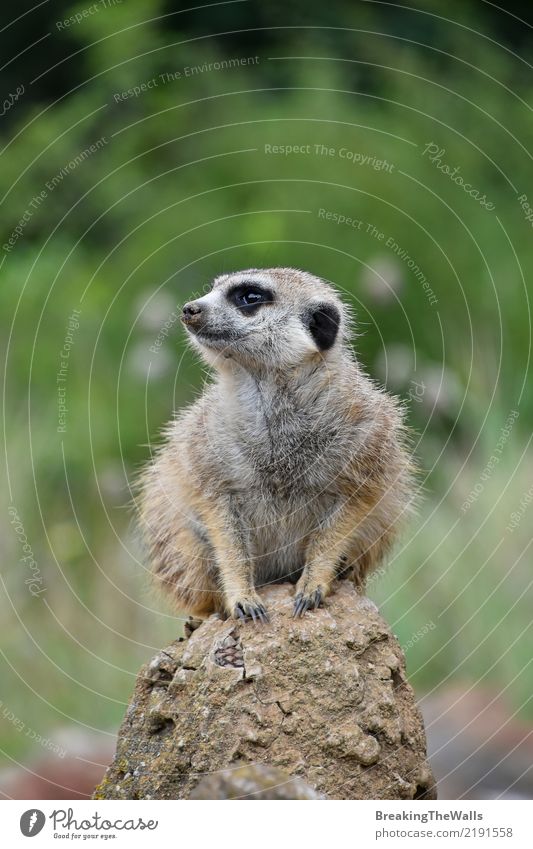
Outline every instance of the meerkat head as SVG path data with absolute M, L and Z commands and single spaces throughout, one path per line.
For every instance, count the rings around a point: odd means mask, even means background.
M 183 308 L 182 319 L 193 341 L 209 364 L 222 368 L 225 360 L 229 358 L 250 371 L 272 368 L 291 368 L 313 359 L 319 360 L 333 357 L 340 347 L 347 330 L 347 310 L 335 290 L 324 281 L 308 273 L 290 268 L 254 269 L 218 276 L 214 281 L 211 290 L 203 296 L 186 304 Z

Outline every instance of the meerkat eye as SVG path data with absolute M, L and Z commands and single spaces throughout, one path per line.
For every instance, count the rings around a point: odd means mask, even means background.
M 228 294 L 229 300 L 240 310 L 248 314 L 254 313 L 263 304 L 273 302 L 273 293 L 260 287 L 247 284 L 243 284 L 232 289 Z

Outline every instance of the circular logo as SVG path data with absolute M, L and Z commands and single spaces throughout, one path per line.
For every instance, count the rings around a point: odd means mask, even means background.
M 32 837 L 38 834 L 42 829 L 46 820 L 45 814 L 41 810 L 35 809 L 29 809 L 23 813 L 20 819 L 20 828 L 23 835 L 28 837 Z

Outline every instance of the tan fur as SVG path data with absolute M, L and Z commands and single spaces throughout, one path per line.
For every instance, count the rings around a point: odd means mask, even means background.
M 302 271 L 282 268 L 241 272 L 217 278 L 210 293 L 195 301 L 185 318 L 193 343 L 216 372 L 216 379 L 193 405 L 179 414 L 166 430 L 165 441 L 141 479 L 140 515 L 156 578 L 172 593 L 179 608 L 202 618 L 215 611 L 261 616 L 262 607 L 256 588 L 282 579 L 296 581 L 296 613 L 316 605 L 329 593 L 334 577 L 351 574 L 359 585 L 389 549 L 412 502 L 413 482 L 399 403 L 378 388 L 362 371 L 349 345 L 350 325 L 348 310 L 330 284 Z M 325 304 L 338 311 L 341 323 L 333 345 L 321 351 L 307 325 L 311 313 Z M 228 301 L 228 292 L 247 281 L 268 288 L 275 298 L 252 314 L 242 313 Z

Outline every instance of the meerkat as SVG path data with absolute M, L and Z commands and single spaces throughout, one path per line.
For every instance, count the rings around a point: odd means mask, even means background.
M 271 582 L 289 581 L 295 584 L 294 616 L 321 605 L 336 578 L 351 576 L 359 587 L 391 547 L 413 500 L 414 480 L 401 403 L 374 384 L 361 367 L 350 344 L 352 325 L 350 311 L 332 285 L 309 273 L 291 268 L 270 268 L 223 274 L 215 279 L 209 292 L 183 306 L 182 320 L 191 342 L 214 372 L 215 379 L 192 406 L 179 413 L 167 427 L 164 441 L 140 479 L 140 517 L 157 581 L 172 594 L 179 609 L 201 619 L 215 613 L 256 622 L 268 619 L 257 589 Z

